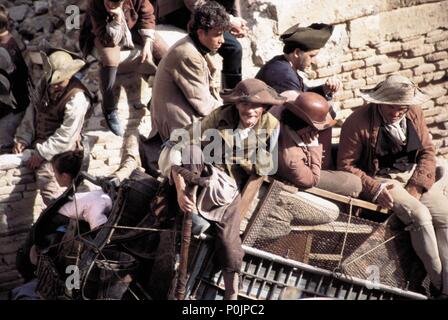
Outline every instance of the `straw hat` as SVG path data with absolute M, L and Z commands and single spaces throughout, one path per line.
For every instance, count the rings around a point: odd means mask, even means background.
M 326 99 L 320 95 L 316 93 L 312 92 L 303 92 L 293 101 L 289 101 L 285 103 L 285 107 L 293 113 L 294 115 L 303 120 L 311 126 L 318 130 L 324 130 L 335 125 L 336 121 L 332 117 L 330 113 L 330 106 Z
M 228 89 L 220 92 L 221 97 L 225 103 L 247 102 L 254 103 L 259 103 L 265 105 L 279 105 L 285 102 L 286 98 L 281 96 L 272 88 L 262 81 L 257 79 L 247 79 L 238 83 L 234 89 Z
M 56 84 L 69 79 L 79 71 L 85 64 L 84 60 L 74 58 L 70 53 L 66 51 L 59 50 L 53 52 L 47 56 L 44 52 L 41 52 L 42 59 L 43 63 L 44 73 L 50 85 Z
M 380 83 L 375 88 L 368 90 L 361 90 L 360 96 L 368 102 L 380 104 L 393 105 L 405 105 L 410 106 L 422 104 L 430 99 L 430 97 L 424 94 L 412 81 L 405 77 L 400 75 L 390 75 L 387 79 Z

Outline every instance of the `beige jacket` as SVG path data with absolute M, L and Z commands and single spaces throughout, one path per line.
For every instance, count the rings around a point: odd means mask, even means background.
M 157 129 L 163 141 L 169 139 L 172 130 L 183 127 L 207 115 L 221 104 L 217 93 L 211 86 L 215 69 L 207 54 L 204 56 L 197 48 L 190 36 L 186 36 L 171 47 L 169 51 L 159 64 L 156 74 L 154 82 L 151 107 L 152 125 L 154 129 Z

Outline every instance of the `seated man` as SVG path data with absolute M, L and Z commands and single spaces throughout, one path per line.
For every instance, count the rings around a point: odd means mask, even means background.
M 280 37 L 284 44 L 283 54 L 276 56 L 266 63 L 257 73 L 256 78 L 264 81 L 279 93 L 290 90 L 295 90 L 301 92 L 306 92 L 310 91 L 315 92 L 325 97 L 329 100 L 332 99 L 333 95 L 341 86 L 340 80 L 333 78 L 329 78 L 324 85 L 310 88 L 305 85 L 303 80 L 297 71 L 304 71 L 316 63 L 316 57 L 332 35 L 333 26 L 325 24 L 318 24 L 316 23 L 306 27 L 300 27 L 296 25 L 285 31 Z M 323 146 L 323 152 L 322 169 L 334 169 L 331 148 L 332 129 L 330 127 L 319 133 L 319 141 Z M 337 116 L 332 107 L 330 113 L 333 119 Z
M 10 60 L 11 67 L 5 68 L 1 67 L 3 76 L 9 78 L 11 92 L 15 102 L 13 107 L 1 107 L 0 112 L 0 144 L 10 149 L 12 147 L 15 130 L 22 120 L 24 113 L 30 102 L 29 85 L 31 84 L 27 65 L 24 60 L 20 49 L 17 43 L 9 31 L 9 18 L 8 13 L 5 7 L 0 4 L 0 55 L 1 65 Z M 10 56 L 6 57 L 5 50 Z
M 157 63 L 167 50 L 166 46 L 155 32 L 155 21 L 154 10 L 149 0 L 90 0 L 86 18 L 80 36 L 80 46 L 85 56 L 91 53 L 95 47 L 94 55 L 98 56 L 101 64 L 100 75 L 101 92 L 103 97 L 102 106 L 107 125 L 114 134 L 123 136 L 124 131 L 118 119 L 116 102 L 114 98 L 114 87 L 118 69 L 123 72 L 138 72 L 142 74 L 155 74 Z
M 47 205 L 62 194 L 63 190 L 57 183 L 50 161 L 55 155 L 64 152 L 78 149 L 81 144 L 81 130 L 83 126 L 85 114 L 90 106 L 91 98 L 88 89 L 74 76 L 86 63 L 74 54 L 61 50 L 53 51 L 49 56 L 42 53 L 44 64 L 44 75 L 37 90 L 38 101 L 29 106 L 22 121 L 15 134 L 13 153 L 21 153 L 27 148 L 33 149 L 32 154 L 26 165 L 31 169 L 36 170 L 36 176 L 37 184 L 44 203 Z
M 245 20 L 241 18 L 241 9 L 240 0 L 217 0 L 216 2 L 222 5 L 230 16 L 230 30 L 224 32 L 224 42 L 217 52 L 223 59 L 223 64 L 221 77 L 222 89 L 233 89 L 235 85 L 242 80 L 242 49 L 241 45 L 236 38 L 241 38 L 245 36 L 247 29 Z M 158 23 L 173 25 L 181 29 L 186 30 L 192 12 L 200 6 L 211 1 L 205 0 L 158 0 L 156 6 L 156 14 Z
M 226 104 L 219 108 L 197 123 L 187 127 L 188 131 L 180 129 L 173 132 L 171 140 L 162 152 L 159 163 L 163 175 L 172 179 L 176 187 L 178 203 L 182 212 L 198 212 L 204 218 L 214 223 L 216 231 L 216 252 L 215 257 L 223 271 L 225 286 L 225 299 L 236 299 L 238 295 L 238 274 L 241 269 L 244 252 L 241 246 L 240 232 L 240 192 L 251 174 L 264 175 L 273 174 L 275 170 L 276 155 L 272 154 L 276 147 L 278 132 L 278 120 L 265 110 L 272 105 L 283 103 L 285 99 L 277 94 L 274 90 L 259 80 L 248 79 L 240 82 L 232 91 L 220 94 Z M 179 166 L 196 173 L 196 176 L 209 177 L 210 181 L 209 185 L 198 192 L 197 201 L 195 195 L 189 195 L 184 177 L 178 173 Z M 182 156 L 174 156 L 184 146 Z M 182 137 L 182 141 L 174 146 L 178 137 Z M 210 136 L 215 138 L 210 143 Z M 194 163 L 190 159 L 198 159 Z M 191 135 L 193 140 L 191 145 Z
M 318 94 L 311 92 L 286 91 L 282 95 L 289 97 L 289 101 L 283 105 L 271 108 L 269 112 L 276 116 L 281 122 L 279 141 L 278 176 L 283 179 L 288 181 L 296 186 L 307 188 L 315 186 L 333 192 L 348 196 L 357 197 L 361 191 L 362 187 L 360 179 L 356 176 L 347 172 L 330 170 L 321 170 L 322 162 L 322 144 L 318 142 L 319 133 L 333 126 L 335 122 L 329 113 L 330 107 L 327 101 Z M 302 139 L 303 135 L 307 136 L 307 142 Z
M 14 133 L 17 125 L 16 121 L 12 121 L 10 116 L 16 108 L 17 103 L 12 91 L 11 73 L 14 68 L 9 53 L 4 48 L 0 48 L 0 147 L 2 151 L 6 151 L 13 140 Z
M 435 183 L 436 173 L 435 149 L 430 137 L 420 105 L 429 99 L 415 84 L 405 77 L 398 75 L 392 75 L 372 89 L 365 91 L 360 95 L 370 104 L 358 109 L 348 117 L 343 126 L 340 139 L 338 159 L 338 169 L 350 172 L 360 177 L 363 185 L 362 196 L 367 200 L 375 202 L 384 208 L 392 209 L 409 230 L 413 248 L 423 263 L 431 281 L 432 294 L 438 296 L 448 294 L 448 199 L 445 192 L 447 182 L 442 180 Z
M 160 63 L 154 80 L 153 97 L 151 101 L 151 118 L 153 131 L 150 135 L 152 138 L 157 130 L 163 142 L 168 140 L 172 131 L 185 126 L 207 115 L 221 105 L 218 94 L 212 87 L 212 76 L 214 68 L 208 53 L 215 53 L 224 43 L 223 33 L 229 28 L 229 18 L 224 8 L 212 0 L 199 7 L 192 16 L 189 27 L 189 34 L 172 46 L 167 54 Z

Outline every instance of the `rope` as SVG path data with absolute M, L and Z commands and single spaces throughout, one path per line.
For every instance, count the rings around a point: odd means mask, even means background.
M 338 270 L 341 270 L 341 266 L 343 258 L 343 254 L 345 250 L 346 243 L 348 235 L 349 228 L 351 223 L 352 211 L 353 205 L 353 201 L 352 197 L 349 197 L 349 217 L 346 226 L 346 230 L 345 232 L 341 250 L 339 257 L 338 266 L 332 271 L 335 272 Z
M 382 242 L 373 248 L 369 250 L 361 255 L 357 257 L 351 261 L 345 264 L 344 266 L 347 266 L 353 263 L 371 253 L 377 249 L 381 246 L 394 239 L 406 231 L 401 231 L 401 232 L 397 234 Z

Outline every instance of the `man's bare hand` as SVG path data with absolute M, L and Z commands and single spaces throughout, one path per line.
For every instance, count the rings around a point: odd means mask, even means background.
M 185 191 L 180 191 L 182 192 L 177 192 L 177 198 L 178 204 L 181 210 L 185 213 L 194 211 L 195 205 L 193 201 L 186 195 Z
M 45 160 L 43 157 L 42 158 L 38 152 L 33 152 L 30 157 L 26 164 L 28 168 L 35 170 L 36 169 L 40 167 Z
M 393 198 L 390 192 L 389 193 L 389 189 L 393 188 L 393 185 L 389 185 L 391 186 L 388 186 L 382 190 L 377 199 L 377 202 L 380 207 L 388 209 L 392 209 L 394 202 Z
M 149 59 L 152 59 L 152 41 L 149 40 L 148 39 L 142 49 L 141 56 L 141 63 L 143 63 Z
M 18 142 L 16 142 L 13 147 L 12 150 L 13 153 L 16 154 L 22 153 L 25 150 L 26 146 L 26 145 L 22 143 Z
M 247 23 L 243 18 L 239 17 L 233 17 L 232 15 L 230 22 L 230 33 L 237 38 L 241 38 L 246 36 L 248 31 L 247 24 Z
M 332 94 L 336 92 L 341 88 L 342 84 L 342 83 L 338 78 L 334 78 L 328 78 L 323 87 L 323 89 L 326 95 L 327 94 L 332 93 Z

